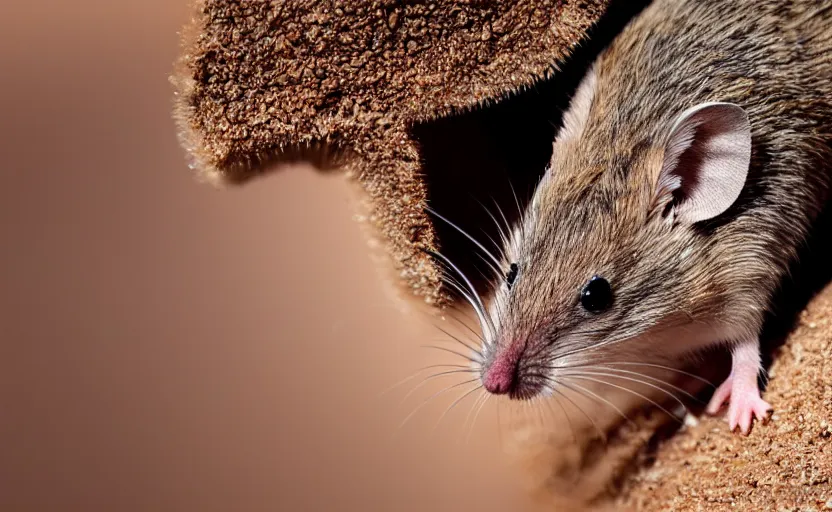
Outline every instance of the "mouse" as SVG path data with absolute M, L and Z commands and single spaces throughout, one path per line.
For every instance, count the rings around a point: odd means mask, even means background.
M 451 281 L 475 309 L 483 336 L 474 353 L 481 386 L 490 394 L 526 401 L 578 386 L 580 373 L 587 368 L 627 371 L 617 363 L 649 355 L 675 362 L 707 349 L 726 347 L 731 353 L 731 372 L 715 390 L 705 411 L 714 415 L 728 407 L 725 417 L 732 431 L 748 435 L 754 421 L 766 421 L 774 410 L 761 394 L 761 329 L 773 295 L 788 272 L 815 219 L 829 199 L 832 182 L 832 5 L 806 0 L 654 0 L 593 61 L 572 96 L 554 140 L 552 156 L 519 219 L 505 230 L 499 254 L 488 256 L 496 275 L 489 293 L 480 296 L 465 277 Z

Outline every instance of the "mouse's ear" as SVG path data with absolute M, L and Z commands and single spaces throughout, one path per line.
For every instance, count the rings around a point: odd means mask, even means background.
M 751 157 L 751 129 L 747 114 L 741 107 L 728 103 L 713 102 L 697 105 L 680 113 L 673 126 L 665 149 L 663 163 L 656 189 L 657 204 L 665 206 L 673 202 L 673 215 L 682 222 L 693 223 L 710 219 L 726 211 L 737 199 L 745 183 Z

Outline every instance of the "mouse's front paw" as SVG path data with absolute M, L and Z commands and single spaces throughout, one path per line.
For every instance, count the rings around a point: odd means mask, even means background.
M 738 395 L 735 394 L 736 390 L 732 391 L 731 401 L 728 412 L 728 420 L 730 429 L 733 431 L 739 427 L 740 433 L 747 436 L 750 431 L 752 422 L 755 417 L 759 421 L 763 421 L 767 419 L 769 414 L 772 410 L 771 405 L 766 402 L 761 398 L 757 389 L 752 389 L 748 390 L 744 390 Z
M 727 418 L 731 431 L 738 429 L 744 435 L 748 435 L 754 418 L 764 422 L 773 408 L 761 398 L 760 393 L 755 380 L 743 379 L 736 379 L 732 375 L 718 387 L 706 409 L 706 413 L 714 415 L 719 411 L 726 400 L 730 400 Z

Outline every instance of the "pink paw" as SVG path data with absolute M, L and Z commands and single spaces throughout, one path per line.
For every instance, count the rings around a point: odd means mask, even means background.
M 765 421 L 773 408 L 759 396 L 758 390 L 753 390 L 743 393 L 738 401 L 736 396 L 732 396 L 728 414 L 729 427 L 733 432 L 738 426 L 742 435 L 748 435 L 752 422 L 755 417 L 760 421 Z
M 716 414 L 726 400 L 730 398 L 730 403 L 727 417 L 729 428 L 734 432 L 738 427 L 741 434 L 746 435 L 750 432 L 751 425 L 755 417 L 760 421 L 765 421 L 773 408 L 761 398 L 756 383 L 752 385 L 742 385 L 749 383 L 737 382 L 731 376 L 723 382 L 715 392 L 706 409 L 707 414 Z

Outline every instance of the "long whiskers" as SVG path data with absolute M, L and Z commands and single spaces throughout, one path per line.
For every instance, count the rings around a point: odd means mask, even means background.
M 439 259 L 456 272 L 463 280 L 471 292 L 471 297 L 466 293 L 457 285 L 458 291 L 464 294 L 475 310 L 481 321 L 483 332 L 487 327 L 492 336 L 496 335 L 494 326 L 487 314 L 486 309 L 476 289 L 470 281 L 460 269 L 451 261 L 445 256 L 440 253 L 428 250 L 423 250 L 428 254 Z
M 468 293 L 463 288 L 456 280 L 443 275 L 442 280 L 456 290 L 469 304 L 474 310 L 480 323 L 480 327 L 483 332 L 486 332 L 486 326 L 488 322 L 487 318 L 487 314 L 483 306 Z
M 508 245 L 509 241 L 508 234 L 498 220 L 484 204 L 478 200 L 477 201 L 486 213 L 487 213 L 494 223 L 504 247 Z M 505 259 L 505 255 L 502 249 L 499 249 L 499 255 Z
M 412 380 L 422 374 L 429 369 L 442 368 L 467 369 L 473 372 L 474 371 L 469 366 L 463 365 L 441 364 L 434 364 L 418 369 L 416 372 L 394 384 L 380 393 L 379 396 L 381 397 Z
M 502 219 L 505 226 L 506 238 L 507 243 L 511 241 L 510 236 L 509 236 L 512 232 L 511 225 L 506 216 L 496 199 L 491 198 L 495 206 Z M 521 228 L 518 233 L 519 233 L 521 240 L 517 241 L 522 243 L 523 234 L 522 225 L 522 213 L 517 215 L 520 221 Z
M 656 390 L 668 396 L 678 403 L 682 408 L 687 409 L 687 407 L 682 400 L 669 391 L 661 387 L 643 380 L 614 373 L 608 373 L 599 371 L 592 369 L 588 369 L 582 371 L 579 375 L 583 376 L 606 377 L 615 378 L 640 384 Z
M 717 388 L 714 384 L 708 380 L 698 375 L 675 368 L 667 366 L 652 363 L 634 362 L 613 362 L 604 364 L 627 365 L 651 367 L 668 371 L 692 378 L 707 385 L 712 388 Z
M 424 406 L 432 400 L 438 396 L 446 392 L 464 385 L 472 383 L 478 380 L 477 378 L 474 378 L 446 387 L 430 396 L 418 405 L 402 422 L 398 427 L 401 428 Z
M 473 363 L 480 365 L 482 364 L 481 358 L 473 358 L 455 350 L 444 347 L 432 345 L 423 345 L 422 348 L 430 348 L 450 353 L 461 357 Z
M 500 269 L 501 265 L 499 260 L 478 241 L 463 229 L 454 223 L 444 217 L 430 207 L 426 207 L 426 211 L 440 219 L 464 236 L 478 247 L 490 260 L 492 268 L 497 276 L 503 275 Z
M 521 208 L 519 200 L 514 187 L 510 179 L 509 182 L 509 186 L 513 195 L 518 214 L 521 224 L 525 224 L 525 211 Z
M 573 439 L 573 441 L 577 446 L 578 442 L 577 436 L 570 417 L 567 412 L 560 400 L 560 396 L 553 396 L 552 397 L 560 409 L 569 426 L 571 435 Z M 557 414 L 552 410 L 551 401 L 552 400 L 548 400 L 545 402 L 550 413 L 554 418 Z
M 635 427 L 635 423 L 614 404 L 608 400 L 600 396 L 588 389 L 574 382 L 566 382 L 574 376 L 566 376 L 564 380 L 559 382 L 564 386 L 575 391 L 575 387 L 582 392 L 578 393 L 587 396 L 592 396 L 602 403 L 606 404 L 616 411 L 623 419 Z
M 490 399 L 493 395 L 486 393 L 485 395 L 485 399 L 482 400 L 471 422 L 469 432 L 466 438 L 466 445 L 470 440 L 470 438 L 473 433 L 476 422 L 485 405 Z
M 478 382 L 477 385 L 470 390 L 466 392 L 452 403 L 450 405 L 442 414 L 437 421 L 432 430 L 432 432 L 436 430 L 441 422 L 445 417 L 453 408 L 467 397 L 478 390 L 483 388 Z
M 471 406 L 471 407 L 465 417 L 460 430 L 460 436 L 465 432 L 466 428 L 471 417 L 477 409 L 481 404 L 481 402 L 486 402 L 491 395 L 487 392 L 483 392 L 477 396 Z
M 682 394 L 692 400 L 701 404 L 705 404 L 703 402 L 687 391 L 680 387 L 659 378 L 648 375 L 642 373 L 603 366 L 586 366 L 585 368 L 591 371 L 599 370 L 615 372 L 621 374 L 631 375 L 662 384 Z M 641 384 L 649 385 L 645 381 Z M 663 388 L 662 391 L 666 391 Z
M 656 402 L 648 397 L 629 388 L 611 383 L 598 378 L 589 377 L 583 374 L 572 374 L 567 377 L 571 379 L 579 379 L 586 380 L 609 386 L 634 395 L 650 403 L 669 416 L 679 422 L 682 422 L 678 417 Z
M 416 391 L 420 388 L 427 383 L 432 380 L 440 377 L 462 373 L 467 373 L 472 374 L 476 371 L 472 369 L 457 369 L 455 370 L 450 370 L 437 373 L 431 375 L 425 378 L 421 381 L 408 392 L 405 395 L 401 400 L 401 403 L 403 403 Z
M 555 387 L 552 387 L 553 391 L 557 393 L 575 407 L 580 412 L 586 417 L 598 432 L 602 439 L 606 442 L 607 437 L 603 430 L 599 427 L 593 418 L 587 413 L 575 402 L 570 398 L 566 394 Z M 570 389 L 572 389 L 568 386 L 556 380 L 553 380 L 554 383 Z M 564 414 L 568 417 L 564 409 Z M 562 410 L 563 408 L 562 404 L 561 406 Z M 560 406 L 559 399 L 558 401 Z M 571 428 L 571 421 L 570 426 Z
M 470 345 L 459 338 L 455 336 L 439 326 L 434 326 L 440 331 L 470 350 L 478 354 L 478 351 L 476 347 Z
M 447 316 L 458 323 L 477 338 L 481 343 L 486 343 L 486 341 L 481 333 L 477 333 L 468 323 L 461 320 L 454 315 L 448 314 Z M 455 305 L 451 305 L 452 309 L 457 312 L 462 313 Z

